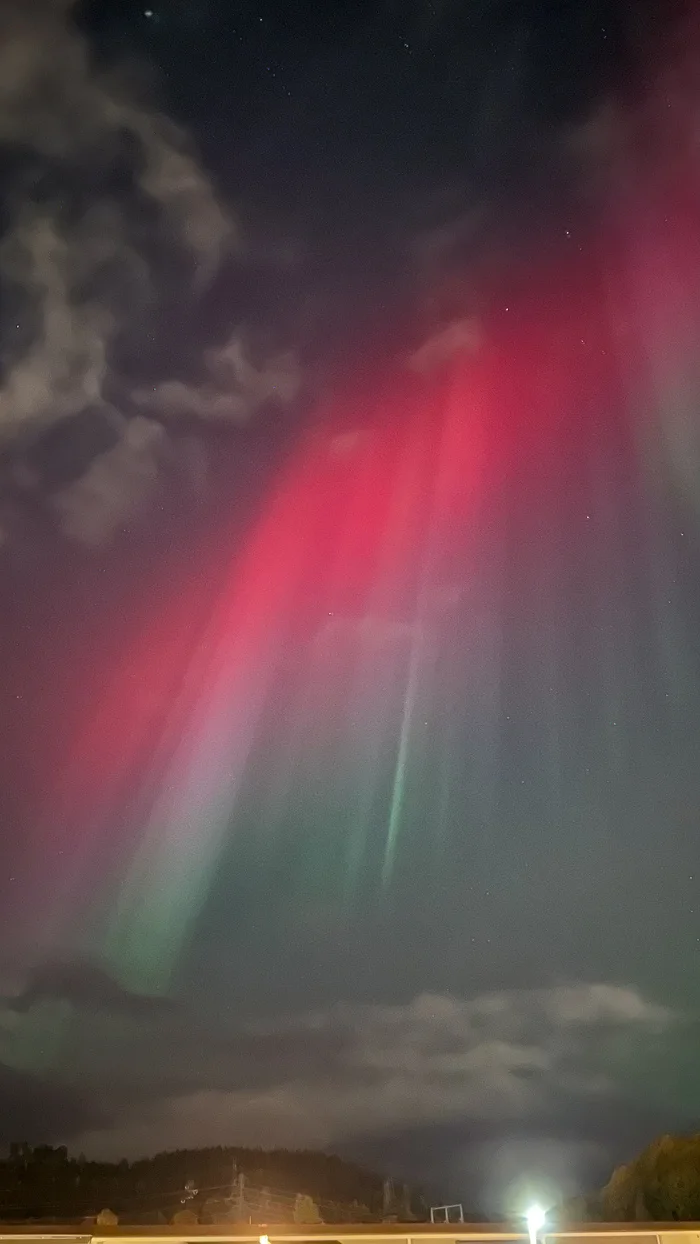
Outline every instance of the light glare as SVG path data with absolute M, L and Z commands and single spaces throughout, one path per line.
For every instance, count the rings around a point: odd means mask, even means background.
M 525 1214 L 530 1240 L 530 1244 L 536 1244 L 537 1234 L 540 1229 L 544 1226 L 546 1219 L 546 1213 L 540 1205 L 532 1205 Z

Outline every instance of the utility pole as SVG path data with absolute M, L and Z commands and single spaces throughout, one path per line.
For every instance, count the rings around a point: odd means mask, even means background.
M 228 1204 L 230 1213 L 233 1211 L 236 1201 L 237 1179 L 238 1173 L 237 1162 L 235 1158 L 232 1161 L 231 1182 L 229 1194 L 226 1200 Z
M 245 1190 L 246 1178 L 244 1172 L 238 1172 L 235 1182 L 235 1217 L 237 1222 L 243 1222 L 247 1220 L 248 1216 L 247 1211 Z

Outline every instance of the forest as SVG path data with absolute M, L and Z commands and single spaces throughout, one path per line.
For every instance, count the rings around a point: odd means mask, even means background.
M 556 1217 L 572 1223 L 587 1222 L 632 1222 L 645 1221 L 666 1222 L 679 1221 L 700 1222 L 700 1133 L 688 1136 L 662 1136 L 650 1144 L 636 1159 L 615 1169 L 605 1186 L 599 1191 L 585 1197 L 575 1198 L 560 1207 Z
M 219 1221 L 371 1221 L 388 1217 L 425 1217 L 425 1207 L 404 1187 L 394 1188 L 390 1181 L 339 1158 L 314 1151 L 269 1151 L 224 1147 L 166 1152 L 139 1161 L 99 1162 L 69 1155 L 66 1149 L 15 1143 L 0 1167 L 0 1217 L 4 1222 L 37 1221 L 81 1223 L 109 1210 L 121 1223 L 171 1222 L 177 1214 L 186 1221 L 214 1222 Z

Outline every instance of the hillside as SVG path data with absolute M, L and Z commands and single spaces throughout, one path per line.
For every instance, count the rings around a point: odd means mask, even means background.
M 336 1221 L 349 1216 L 368 1219 L 382 1217 L 385 1192 L 382 1177 L 334 1156 L 312 1151 L 265 1151 L 231 1147 L 165 1152 L 133 1162 L 98 1162 L 69 1156 L 65 1149 L 14 1144 L 7 1159 L 0 1163 L 0 1217 L 5 1221 L 48 1219 L 76 1222 L 95 1215 L 108 1206 L 124 1222 L 169 1221 L 175 1212 L 188 1208 L 204 1221 L 261 1215 L 265 1221 L 291 1220 L 298 1194 L 312 1198 L 325 1221 Z M 395 1212 L 406 1211 L 406 1196 L 401 1192 L 402 1207 Z

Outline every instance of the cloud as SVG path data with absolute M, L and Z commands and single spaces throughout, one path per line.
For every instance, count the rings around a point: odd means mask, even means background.
M 17 0 L 3 5 L 0 17 L 0 171 L 3 177 L 4 232 L 0 240 L 0 278 L 3 282 L 0 439 L 4 452 L 23 454 L 53 426 L 89 410 L 97 416 L 114 403 L 116 350 L 135 338 L 161 301 L 167 284 L 180 279 L 194 298 L 216 270 L 223 256 L 238 245 L 237 230 L 178 128 L 113 75 L 94 67 L 85 41 L 71 23 L 72 5 L 54 0 Z M 66 534 L 93 543 L 110 537 L 124 520 L 142 509 L 157 473 L 164 437 L 154 422 L 142 418 L 120 424 L 118 445 L 95 458 L 78 481 L 72 481 L 48 499 Z
M 462 319 L 451 323 L 430 336 L 407 360 L 408 368 L 422 374 L 428 373 L 447 364 L 458 354 L 462 354 L 467 350 L 471 352 L 478 347 L 480 338 L 478 324 L 472 319 Z
M 42 3 L 4 5 L 0 26 L 0 146 L 10 168 L 19 167 L 2 188 L 11 219 L 0 249 L 0 274 L 13 290 L 16 324 L 22 341 L 27 320 L 36 324 L 30 345 L 6 360 L 6 376 L 0 395 L 0 433 L 8 435 L 24 425 L 51 422 L 101 400 L 109 349 L 127 308 L 133 317 L 154 298 L 152 264 L 138 229 L 139 196 L 155 208 L 155 233 L 191 257 L 201 270 L 213 270 L 233 230 L 208 181 L 184 146 L 182 137 L 169 120 L 129 99 L 115 83 L 92 68 L 86 46 L 67 20 L 66 6 Z M 117 194 L 114 188 L 113 164 L 122 170 L 125 189 Z
M 96 456 L 82 476 L 57 492 L 50 498 L 50 504 L 59 517 L 61 526 L 65 534 L 83 543 L 97 545 L 112 536 L 121 527 L 131 521 L 146 509 L 157 487 L 161 463 L 167 450 L 167 435 L 160 424 L 140 416 L 124 422 L 120 439 L 115 446 Z
M 46 1143 L 66 1134 L 71 1135 L 86 1128 L 104 1125 L 107 1121 L 104 1112 L 73 1086 L 58 1086 L 45 1079 L 0 1063 L 0 1144 L 4 1146 L 19 1138 L 32 1143 Z
M 293 1017 L 249 1025 L 231 1039 L 225 1054 L 209 1052 L 200 1084 L 150 1101 L 128 1104 L 109 1130 L 87 1132 L 79 1141 L 84 1151 L 105 1154 L 150 1152 L 165 1143 L 211 1144 L 236 1142 L 259 1146 L 339 1146 L 357 1139 L 468 1120 L 471 1126 L 504 1127 L 551 1115 L 554 1103 L 592 1101 L 616 1092 L 613 1068 L 605 1066 L 605 1039 L 623 1034 L 630 1043 L 652 1032 L 668 1029 L 675 1017 L 631 988 L 603 985 L 580 985 L 540 990 L 486 994 L 470 1000 L 425 994 L 402 1006 L 339 1005 Z
M 287 351 L 272 357 L 261 368 L 254 365 L 243 338 L 235 332 L 224 347 L 205 353 L 205 364 L 208 378 L 200 387 L 171 379 L 151 389 L 139 389 L 131 396 L 136 405 L 158 413 L 162 418 L 193 417 L 208 422 L 228 421 L 234 423 L 243 423 L 270 400 L 286 405 L 297 396 L 302 381 L 299 366 L 293 353 Z
M 33 345 L 9 368 L 0 396 L 0 431 L 5 435 L 25 425 L 57 420 L 82 410 L 87 404 L 100 400 L 105 371 L 107 346 L 114 330 L 114 320 L 106 307 L 101 309 L 90 301 L 79 303 L 72 298 L 77 275 L 73 271 L 72 249 L 77 243 L 77 236 L 70 239 L 59 232 L 56 222 L 37 209 L 26 208 L 0 246 L 0 276 L 14 281 L 36 300 L 39 326 Z
M 179 129 L 167 117 L 142 104 L 125 90 L 115 77 L 98 72 L 91 63 L 86 44 L 70 24 L 71 3 L 42 0 L 21 0 L 3 5 L 0 62 L 0 143 L 29 149 L 47 161 L 77 162 L 96 155 L 102 143 L 112 149 L 130 139 L 137 148 L 133 169 L 138 184 L 143 193 L 167 215 L 174 231 L 201 264 L 211 267 L 234 237 L 231 221 L 220 206 L 208 180 L 189 151 Z
M 76 1008 L 125 1014 L 138 1018 L 158 1016 L 172 1011 L 174 1004 L 170 999 L 134 993 L 125 989 L 97 964 L 86 960 L 56 960 L 42 964 L 32 970 L 24 987 L 13 997 L 6 1001 L 14 1013 L 28 1012 L 35 1004 L 46 1001 L 67 1002 Z

